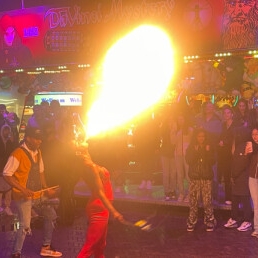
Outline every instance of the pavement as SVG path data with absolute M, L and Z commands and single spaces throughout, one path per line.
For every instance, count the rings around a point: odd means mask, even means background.
M 222 226 L 228 219 L 230 215 L 230 206 L 226 206 L 222 204 L 215 204 L 215 215 L 218 222 L 217 226 L 214 232 L 206 232 L 203 223 L 203 210 L 200 204 L 199 213 L 200 217 L 194 232 L 186 232 L 186 221 L 188 213 L 188 204 L 175 201 L 163 201 L 162 194 L 162 186 L 154 186 L 152 191 L 139 191 L 136 185 L 125 186 L 122 193 L 115 193 L 115 198 L 114 205 L 124 216 L 129 221 L 134 222 L 151 216 L 153 228 L 149 231 L 144 231 L 138 228 L 124 225 L 110 219 L 105 252 L 106 258 L 171 258 L 175 257 L 192 258 L 215 257 L 232 258 L 258 258 L 258 238 L 251 237 L 251 230 L 244 232 L 238 232 L 237 229 L 226 229 Z M 82 182 L 78 182 L 74 192 L 76 201 L 75 212 L 75 217 L 72 224 L 66 225 L 58 222 L 53 237 L 53 244 L 55 248 L 63 253 L 63 257 L 68 258 L 75 258 L 84 242 L 87 225 L 84 209 L 89 194 L 86 187 Z M 0 233 L 0 258 L 6 258 L 10 257 L 14 240 L 15 232 L 18 222 L 15 216 L 8 216 L 3 213 L 0 216 L 0 223 L 2 230 Z M 23 249 L 22 258 L 33 258 L 40 257 L 39 253 L 42 239 L 42 222 L 40 219 L 32 224 L 32 229 L 33 235 L 26 238 Z

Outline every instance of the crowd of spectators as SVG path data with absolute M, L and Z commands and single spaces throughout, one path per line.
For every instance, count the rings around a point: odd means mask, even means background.
M 212 200 L 232 206 L 232 216 L 224 227 L 237 227 L 241 231 L 248 230 L 251 226 L 251 209 L 256 207 L 255 195 L 252 194 L 252 203 L 250 191 L 250 176 L 256 182 L 257 173 L 251 174 L 250 165 L 255 163 L 256 144 L 255 131 L 258 127 L 258 107 L 254 101 L 251 105 L 244 99 L 240 99 L 235 107 L 224 105 L 221 109 L 209 101 L 203 103 L 199 112 L 194 112 L 189 106 L 178 103 L 167 106 L 155 117 L 150 114 L 144 118 L 144 122 L 138 119 L 133 136 L 136 155 L 136 159 L 140 166 L 141 181 L 138 190 L 152 190 L 153 174 L 159 160 L 163 176 L 164 195 L 166 201 L 174 200 L 187 203 L 191 208 L 199 193 L 191 194 L 191 185 L 197 187 L 192 181 L 197 179 L 190 176 L 193 172 L 193 164 L 187 158 L 187 151 L 191 147 L 193 152 L 201 150 L 202 143 L 197 141 L 196 131 L 201 129 L 205 134 L 205 149 L 213 152 L 214 160 L 212 164 L 211 192 Z M 49 185 L 60 185 L 62 190 L 61 194 L 60 212 L 64 223 L 71 223 L 73 219 L 73 189 L 79 178 L 74 171 L 70 156 L 68 141 L 74 132 L 72 128 L 72 115 L 70 111 L 61 108 L 58 101 L 54 100 L 50 103 L 46 102 L 33 106 L 33 115 L 29 118 L 27 126 L 38 127 L 43 131 L 43 139 L 41 148 L 45 166 L 45 174 Z M 123 156 L 127 146 L 123 146 L 123 152 L 115 151 L 115 147 L 120 148 L 121 142 L 115 146 L 105 139 L 106 143 L 103 147 L 104 154 L 108 153 L 104 159 L 108 159 L 112 174 L 112 169 L 119 172 L 113 174 L 121 181 L 122 168 L 129 162 L 128 157 Z M 5 124 L 11 129 L 12 135 L 11 140 L 16 147 L 19 143 L 18 127 L 20 122 L 16 114 L 7 111 L 5 105 L 0 105 L 1 111 L 0 123 L 1 129 Z M 245 210 L 243 218 L 239 219 L 239 206 Z M 252 151 L 246 151 L 247 142 L 253 146 Z M 127 145 L 126 134 L 121 144 Z M 194 166 L 201 171 L 203 164 Z M 255 232 L 258 232 L 258 225 L 255 225 Z M 124 162 L 119 165 L 120 159 Z M 120 181 L 119 186 L 124 183 Z M 202 179 L 203 174 L 198 180 Z M 191 157 L 195 155 L 192 152 Z
M 166 201 L 175 200 L 189 203 L 190 211 L 187 231 L 193 231 L 196 221 L 196 205 L 200 196 L 203 198 L 203 205 L 208 208 L 205 212 L 205 218 L 207 221 L 207 214 L 211 214 L 210 219 L 212 223 L 205 223 L 207 227 L 207 231 L 213 231 L 216 223 L 211 209 L 210 204 L 216 202 L 231 206 L 232 216 L 225 225 L 226 228 L 232 228 L 236 227 L 240 231 L 246 231 L 252 228 L 252 206 L 254 210 L 254 226 L 255 230 L 252 235 L 257 236 L 257 180 L 258 176 L 256 166 L 257 168 L 257 140 L 256 134 L 258 126 L 258 106 L 256 101 L 248 101 L 241 98 L 235 106 L 224 105 L 221 109 L 209 101 L 203 103 L 199 113 L 193 114 L 192 110 L 187 105 L 183 106 L 178 105 L 171 108 L 163 114 L 163 119 L 156 124 L 160 129 L 160 138 L 161 148 L 158 150 L 160 154 L 163 176 L 164 192 Z M 212 151 L 212 159 L 208 157 Z M 211 183 L 211 188 L 205 187 Z M 208 201 L 212 195 L 211 203 Z M 212 167 L 211 171 L 208 167 Z

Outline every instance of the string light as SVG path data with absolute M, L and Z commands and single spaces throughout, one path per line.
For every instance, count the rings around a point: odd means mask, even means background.
M 218 61 L 218 58 L 223 59 L 221 58 L 226 58 L 234 56 L 241 56 L 247 58 L 258 58 L 258 51 L 257 49 L 253 49 L 251 50 L 238 50 L 230 52 L 231 51 L 218 52 L 214 54 L 215 53 L 207 53 L 191 55 L 186 55 L 181 57 L 182 61 L 185 63 L 190 63 L 194 61 L 203 60 L 214 60 L 214 56 Z M 0 74 L 13 72 L 20 73 L 26 72 L 28 74 L 38 74 L 37 72 L 48 70 L 44 73 L 57 73 L 56 69 L 60 70 L 63 72 L 69 72 L 75 69 L 83 69 L 90 68 L 92 64 L 86 63 L 82 64 L 66 64 L 57 66 L 57 67 L 53 65 L 49 65 L 46 67 L 30 67 L 15 69 L 0 69 Z M 177 59 L 180 60 L 180 58 Z

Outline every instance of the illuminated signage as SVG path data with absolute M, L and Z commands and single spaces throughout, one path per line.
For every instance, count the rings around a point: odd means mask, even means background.
M 46 101 L 50 103 L 53 100 L 58 100 L 61 106 L 82 106 L 82 93 L 80 92 L 49 92 L 47 93 L 38 93 L 38 94 L 34 96 L 34 105 L 40 105 L 42 101 Z
M 31 37 L 35 37 L 39 36 L 39 28 L 35 26 L 34 27 L 24 28 L 23 31 L 24 38 Z

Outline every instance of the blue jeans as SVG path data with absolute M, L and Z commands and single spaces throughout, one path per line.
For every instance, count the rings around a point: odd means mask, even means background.
M 249 188 L 251 196 L 253 202 L 254 218 L 254 231 L 258 233 L 258 179 L 256 178 L 249 177 Z
M 26 235 L 31 235 L 31 230 L 30 226 L 31 220 L 31 210 L 34 203 L 31 199 L 27 200 L 16 200 L 15 203 L 17 210 L 18 214 L 19 226 L 17 230 L 14 247 L 13 253 L 21 253 L 21 252 Z M 40 209 L 41 214 L 44 218 L 44 234 L 43 245 L 49 245 L 51 244 L 53 229 L 54 231 L 54 221 L 56 220 L 57 216 L 54 208 L 50 205 L 42 205 Z

